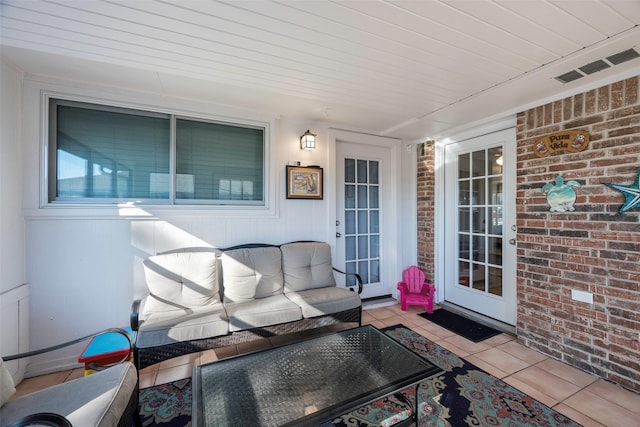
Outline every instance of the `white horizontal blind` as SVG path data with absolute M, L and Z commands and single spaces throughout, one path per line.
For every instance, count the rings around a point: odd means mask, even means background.
M 155 117 L 57 105 L 57 145 L 56 170 L 57 190 L 54 199 L 81 198 L 133 199 L 145 199 L 168 198 L 169 194 L 168 180 L 159 185 L 156 177 L 169 175 L 170 124 L 169 117 Z
M 237 127 L 223 124 L 182 119 L 177 119 L 176 124 L 177 199 L 189 199 L 223 201 L 227 200 L 242 201 L 262 201 L 264 197 L 263 167 L 264 149 L 264 130 L 259 128 Z

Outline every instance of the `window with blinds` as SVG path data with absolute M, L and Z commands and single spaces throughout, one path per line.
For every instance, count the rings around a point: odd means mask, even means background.
M 207 121 L 152 112 L 52 99 L 50 103 L 49 138 L 49 202 L 97 203 L 200 204 L 248 205 L 264 205 L 265 127 Z

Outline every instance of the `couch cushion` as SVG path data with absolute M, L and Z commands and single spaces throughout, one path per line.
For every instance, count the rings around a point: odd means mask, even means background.
M 207 306 L 180 310 L 155 311 L 149 314 L 139 328 L 136 344 L 138 348 L 148 348 L 178 342 L 208 338 L 227 334 L 229 330 L 226 312 L 222 304 L 218 302 Z
M 260 299 L 240 302 L 225 303 L 225 305 L 229 319 L 229 328 L 232 332 L 294 321 L 302 319 L 301 308 L 282 294 Z
M 13 378 L 11 374 L 7 368 L 5 362 L 0 357 L 0 407 L 2 407 L 16 391 L 15 388 Z
M 331 259 L 331 251 L 330 247 L 327 243 L 315 242 L 297 242 L 286 244 L 281 246 L 282 256 L 282 265 L 284 277 L 285 292 L 300 291 L 311 289 L 336 285 L 333 273 Z
M 169 308 L 182 309 L 208 305 L 217 301 L 221 301 L 219 294 L 216 253 L 211 252 L 177 252 L 151 256 L 143 262 L 146 281 L 149 292 L 154 298 L 150 299 L 145 305 L 143 313 L 145 316 L 151 313 Z
M 0 417 L 3 425 L 13 422 L 33 413 L 42 413 L 46 412 L 58 414 L 68 419 L 73 426 L 86 426 L 109 427 L 117 426 L 126 409 L 132 395 L 136 390 L 138 378 L 135 368 L 132 363 L 124 363 L 90 375 L 50 387 L 9 401 L 0 410 Z
M 263 247 L 245 248 L 226 251 L 221 255 L 224 295 L 224 303 L 248 301 L 257 298 L 264 298 L 283 293 L 283 280 L 280 248 L 273 246 Z
M 357 293 L 344 288 L 334 287 L 320 288 L 297 292 L 289 292 L 285 294 L 290 300 L 301 307 L 303 317 L 308 318 L 320 316 L 339 312 L 359 307 L 361 304 L 361 299 Z

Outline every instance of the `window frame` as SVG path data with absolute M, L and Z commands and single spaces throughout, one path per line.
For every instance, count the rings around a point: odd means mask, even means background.
M 169 108 L 142 106 L 124 103 L 113 103 L 100 99 L 81 98 L 50 93 L 43 93 L 43 161 L 42 174 L 43 178 L 42 195 L 42 207 L 79 207 L 132 206 L 143 207 L 147 206 L 166 207 L 173 210 L 181 209 L 207 209 L 270 210 L 272 191 L 269 185 L 272 181 L 271 146 L 271 123 L 267 121 L 235 118 L 188 111 L 182 111 Z M 169 197 L 165 199 L 145 198 L 124 198 L 56 197 L 57 183 L 57 128 L 56 105 L 63 105 L 82 108 L 86 107 L 98 111 L 106 111 L 152 117 L 167 118 L 169 122 L 169 170 L 170 180 Z M 227 199 L 177 199 L 176 194 L 176 122 L 178 118 L 205 123 L 212 123 L 244 128 L 258 129 L 262 131 L 262 200 L 255 201 Z

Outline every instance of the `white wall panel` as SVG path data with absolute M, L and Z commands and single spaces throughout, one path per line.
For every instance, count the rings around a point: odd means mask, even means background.
M 24 244 L 24 222 L 22 216 L 22 206 L 23 196 L 22 192 L 23 172 L 22 164 L 23 152 L 20 142 L 20 127 L 22 108 L 22 98 L 21 75 L 18 71 L 2 62 L 0 72 L 0 196 L 1 200 L 0 205 L 0 294 L 25 283 Z

